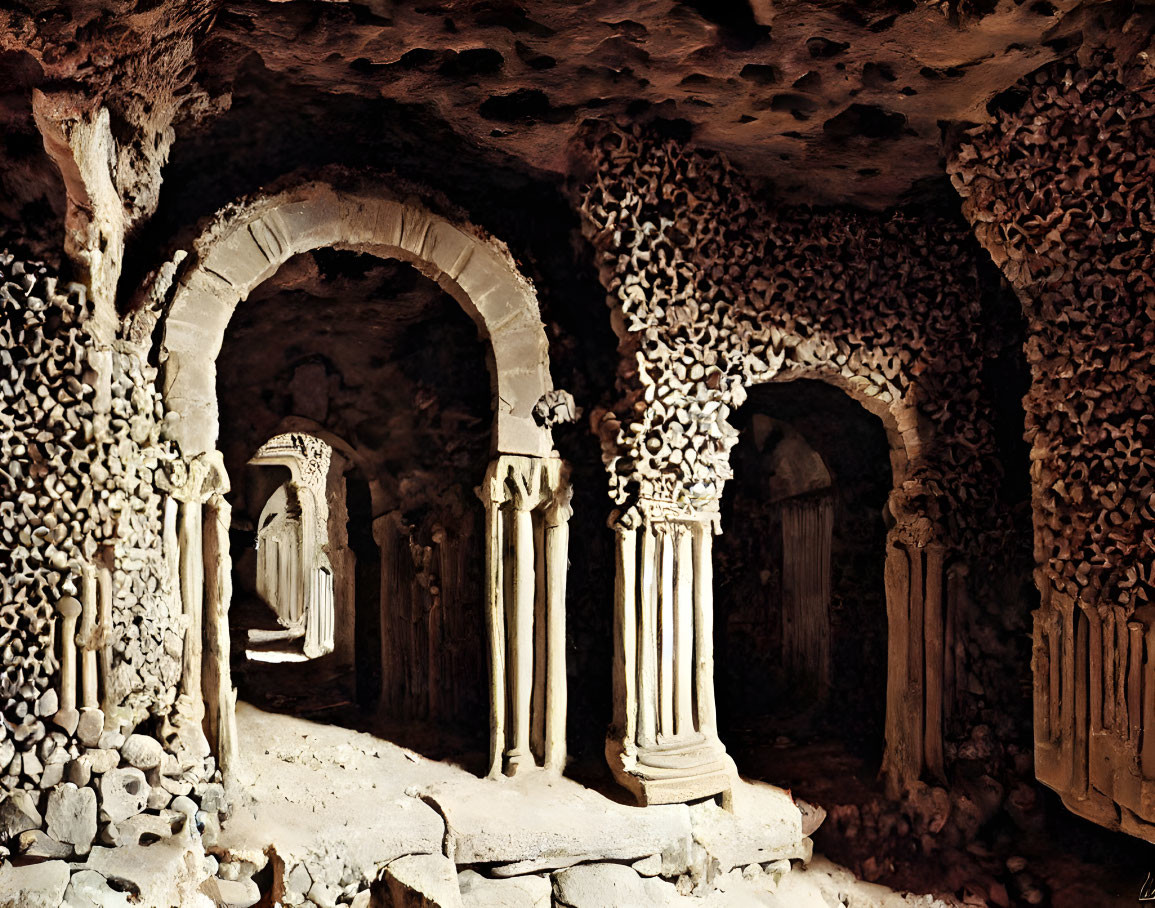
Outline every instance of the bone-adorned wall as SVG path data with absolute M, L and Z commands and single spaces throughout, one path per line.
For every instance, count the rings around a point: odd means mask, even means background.
M 162 438 L 164 423 L 153 371 L 136 349 L 121 343 L 100 345 L 88 330 L 91 310 L 79 285 L 62 287 L 47 267 L 0 255 L 0 452 L 5 466 L 0 471 L 0 709 L 0 759 L 3 787 L 10 792 L 0 833 L 0 846 L 35 858 L 85 854 L 95 841 L 116 845 L 145 835 L 169 835 L 195 815 L 194 789 L 202 793 L 214 770 L 198 726 L 182 723 L 174 708 L 182 675 L 183 636 L 176 579 L 163 544 L 166 472 L 176 453 Z
M 962 136 L 947 165 L 978 238 L 1016 290 L 1030 323 L 1027 350 L 1033 381 L 1025 401 L 1031 453 L 1036 573 L 1043 604 L 1035 618 L 1035 712 L 1036 772 L 1074 812 L 1155 841 L 1155 810 L 1150 806 L 1155 776 L 1155 641 L 1150 604 L 1155 576 L 1155 424 L 1150 394 L 1155 378 L 1155 283 L 1152 253 L 1155 211 L 1152 153 L 1155 148 L 1155 76 L 1145 56 L 1086 49 L 1079 58 L 1052 65 L 1027 78 L 997 99 L 994 122 Z

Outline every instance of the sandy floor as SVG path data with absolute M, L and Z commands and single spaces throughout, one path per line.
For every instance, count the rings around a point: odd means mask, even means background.
M 369 734 L 272 713 L 242 703 L 237 707 L 242 766 L 237 782 L 238 802 L 214 850 L 241 858 L 272 850 L 287 869 L 300 864 L 332 878 L 335 887 L 359 877 L 370 880 L 388 861 L 410 853 L 450 853 L 459 865 L 482 866 L 495 873 L 542 872 L 575 863 L 660 853 L 687 830 L 688 811 L 682 806 L 640 808 L 616 802 L 571 780 L 538 773 L 511 780 L 484 780 L 450 762 L 436 761 Z M 703 905 L 762 905 L 807 908 L 942 905 L 926 896 L 898 896 L 886 888 L 860 881 L 844 869 L 816 857 L 805 869 L 798 863 L 776 883 L 771 874 L 743 876 L 741 867 L 717 877 L 707 898 L 682 899 L 667 886 L 670 902 Z M 776 805 L 784 794 L 771 786 L 744 786 L 742 797 L 760 817 Z

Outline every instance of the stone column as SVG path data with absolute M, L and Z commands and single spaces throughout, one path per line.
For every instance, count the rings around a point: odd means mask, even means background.
M 168 491 L 177 502 L 177 553 L 173 560 L 177 566 L 181 609 L 180 620 L 185 629 L 182 659 L 182 674 L 174 718 L 178 724 L 187 723 L 200 740 L 199 746 L 209 752 L 202 724 L 206 716 L 204 659 L 212 659 L 213 704 L 217 721 L 231 721 L 229 714 L 222 716 L 218 710 L 222 702 L 233 696 L 230 681 L 227 693 L 219 693 L 218 682 L 229 678 L 228 653 L 228 610 L 231 593 L 231 566 L 228 547 L 228 507 L 223 498 L 229 487 L 221 453 L 215 451 L 190 461 L 172 464 L 167 481 Z M 205 653 L 206 621 L 210 623 L 209 654 Z M 222 623 L 224 641 L 220 640 Z
M 202 653 L 203 645 L 202 627 L 203 623 L 203 586 L 202 515 L 203 505 L 197 497 L 181 502 L 178 538 L 180 556 L 179 569 L 183 621 L 185 632 L 182 665 L 181 696 L 187 700 L 197 719 L 203 717 L 203 703 L 201 695 Z
M 77 704 L 77 659 L 76 632 L 77 624 L 82 612 L 81 603 L 72 596 L 64 596 L 56 603 L 56 610 L 61 616 L 60 647 L 60 685 L 58 702 L 61 711 L 75 711 Z
M 379 712 L 385 716 L 395 716 L 400 706 L 397 692 L 401 678 L 399 634 L 395 625 L 392 607 L 398 596 L 396 563 L 399 531 L 396 513 L 375 516 L 372 523 L 372 534 L 379 551 L 379 592 L 378 599 L 381 684 L 378 705 Z
M 784 667 L 800 695 L 816 701 L 824 700 L 829 688 L 830 656 L 830 617 L 831 550 L 833 525 L 833 503 L 830 496 L 819 497 L 805 496 L 788 499 L 782 506 L 782 551 L 783 555 L 782 594 L 782 643 Z
M 698 522 L 692 526 L 693 550 L 695 664 L 695 673 L 697 697 L 697 717 L 700 731 L 708 735 L 717 735 L 716 709 L 714 688 L 713 627 L 712 526 L 705 522 Z
M 944 590 L 948 573 L 944 570 L 945 552 L 943 545 L 900 526 L 890 532 L 884 571 L 888 626 L 888 664 L 885 745 L 882 773 L 889 797 L 897 797 L 927 771 L 938 777 L 943 777 L 942 728 L 944 685 L 947 655 L 944 643 Z
M 516 485 L 511 494 L 511 531 L 507 565 L 511 573 L 511 589 L 507 599 L 508 680 L 510 697 L 510 745 L 505 757 L 505 771 L 507 775 L 515 775 L 534 762 L 530 744 L 532 694 L 535 658 L 534 647 L 535 554 L 532 509 L 537 502 L 530 490 Z
M 568 527 L 570 494 L 567 469 L 561 459 L 500 455 L 490 466 L 480 493 L 486 508 L 487 566 L 487 629 L 490 670 L 491 741 L 489 775 L 514 775 L 539 766 L 561 771 L 566 755 L 565 581 L 568 564 Z
M 205 589 L 205 647 L 203 655 L 203 692 L 206 710 L 205 729 L 223 775 L 228 777 L 235 762 L 237 742 L 235 716 L 236 693 L 231 682 L 231 644 L 229 624 L 229 611 L 232 589 L 232 565 L 229 544 L 229 530 L 231 523 L 231 507 L 220 491 L 213 493 L 204 506 L 203 545 Z
M 81 627 L 78 637 L 81 655 L 81 705 L 86 708 L 99 707 L 98 662 L 98 651 L 101 641 L 98 633 L 99 621 L 99 594 L 96 569 L 94 565 L 85 563 L 81 566 L 82 584 L 82 612 Z
M 485 492 L 483 497 L 486 513 L 486 625 L 490 672 L 490 742 L 489 777 L 500 776 L 505 745 L 506 668 L 506 657 L 503 575 L 503 521 L 500 507 L 504 498 L 504 486 L 494 481 L 497 461 L 490 466 L 483 488 Z
M 569 520 L 572 513 L 572 489 L 563 477 L 559 487 L 544 510 L 544 537 L 546 574 L 545 611 L 546 615 L 545 650 L 546 667 L 545 678 L 545 768 L 561 772 L 566 761 L 567 682 L 565 652 L 566 622 L 566 583 L 568 567 Z
M 737 773 L 717 734 L 713 679 L 712 617 L 713 613 L 710 544 L 716 515 L 689 513 L 671 517 L 655 511 L 643 514 L 640 526 L 617 526 L 617 578 L 615 598 L 614 720 L 606 745 L 607 758 L 617 780 L 634 794 L 640 804 L 676 803 L 718 795 L 727 806 Z
M 101 684 L 101 708 L 105 715 L 110 715 L 115 705 L 111 681 L 113 673 L 114 656 L 107 639 L 112 627 L 112 611 L 114 595 L 114 582 L 111 568 L 112 552 L 108 546 L 99 553 L 96 571 L 98 602 L 98 624 L 97 635 L 99 639 L 98 661 Z

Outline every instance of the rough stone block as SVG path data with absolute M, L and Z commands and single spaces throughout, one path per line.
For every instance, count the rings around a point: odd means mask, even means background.
M 132 734 L 124 742 L 120 750 L 121 759 L 128 765 L 141 770 L 148 770 L 159 766 L 163 760 L 164 752 L 160 743 L 153 738 L 140 734 Z
M 719 873 L 726 873 L 735 867 L 793 858 L 808 859 L 811 852 L 810 842 L 802 835 L 802 815 L 787 791 L 769 785 L 740 782 L 733 790 L 733 812 L 726 811 L 709 800 L 689 807 L 694 839 L 719 864 Z
M 151 908 L 182 908 L 204 904 L 196 891 L 205 878 L 203 849 L 197 841 L 183 835 L 161 840 L 153 844 L 110 848 L 94 846 L 85 866 L 107 878 L 122 881 L 128 890 L 133 892 L 137 905 L 147 905 Z
M 442 855 L 411 855 L 394 860 L 386 867 L 382 878 L 383 904 L 392 908 L 462 908 L 463 904 L 454 863 Z
M 68 782 L 79 787 L 87 786 L 91 779 L 92 773 L 91 761 L 86 752 L 79 757 L 69 762 L 66 767 L 65 774 Z
M 79 788 L 70 783 L 66 783 L 50 792 L 46 812 L 47 832 L 58 841 L 74 846 L 76 853 L 83 855 L 89 851 L 97 831 L 97 804 L 96 793 L 90 788 Z
M 139 769 L 130 767 L 111 770 L 102 776 L 100 786 L 101 795 L 100 804 L 101 819 L 115 823 L 119 823 L 144 810 L 150 790 L 144 775 Z
M 57 692 L 54 688 L 50 688 L 42 694 L 37 701 L 35 712 L 38 717 L 43 718 L 49 718 L 53 716 L 58 712 L 59 706 L 59 700 Z
M 641 877 L 630 867 L 618 864 L 584 864 L 558 872 L 554 877 L 554 896 L 558 904 L 570 908 L 609 908 L 613 906 L 644 906 L 650 904 L 647 890 Z
M 161 786 L 157 785 L 151 787 L 149 793 L 146 805 L 148 810 L 157 811 L 164 809 L 168 807 L 173 798 L 173 794 L 169 792 Z
M 575 784 L 528 775 L 523 783 L 495 787 L 482 782 L 457 783 L 432 786 L 423 793 L 424 800 L 435 804 L 446 821 L 448 852 L 459 865 L 490 864 L 494 876 L 512 876 L 558 869 L 591 861 L 635 861 L 656 853 L 685 854 L 692 842 L 689 815 L 685 805 L 661 805 L 644 808 L 620 805 Z M 546 813 L 534 808 L 546 798 L 552 807 Z M 667 871 L 674 876 L 681 868 L 671 866 Z
M 17 867 L 9 863 L 0 865 L 0 908 L 60 908 L 70 881 L 70 867 L 65 861 L 51 860 L 44 862 Z
M 101 837 L 109 845 L 120 846 L 148 844 L 171 836 L 173 832 L 171 824 L 165 819 L 159 816 L 145 813 L 137 815 L 116 824 L 109 823 Z
M 219 812 L 224 810 L 226 806 L 224 787 L 218 783 L 209 783 L 200 787 L 198 791 L 201 809 L 207 812 Z
M 96 748 L 88 751 L 82 756 L 87 758 L 93 773 L 100 774 L 106 773 L 117 767 L 120 761 L 120 755 L 117 750 Z
M 466 870 L 457 875 L 464 908 L 550 908 L 552 901 L 552 884 L 547 876 L 532 875 L 504 878 L 488 878 L 472 870 Z
M 202 885 L 200 891 L 214 900 L 214 904 L 224 906 L 224 908 L 250 908 L 261 900 L 261 893 L 256 883 L 250 879 L 234 881 L 215 878 L 211 878 Z
M 7 797 L 0 801 L 0 841 L 6 841 L 15 838 L 25 831 L 39 828 L 44 821 L 28 791 L 16 790 L 9 793 Z
M 81 709 L 75 733 L 77 738 L 86 747 L 94 748 L 98 746 L 100 737 L 104 731 L 104 713 L 99 708 L 92 707 Z
M 313 882 L 312 878 L 304 864 L 297 864 L 288 873 L 285 878 L 285 887 L 287 893 L 293 893 L 304 895 L 311 887 Z
M 83 869 L 73 874 L 65 893 L 63 908 L 133 908 L 127 894 L 112 888 L 104 876 L 92 870 Z
M 39 829 L 22 832 L 17 840 L 17 849 L 20 854 L 27 857 L 47 859 L 62 859 L 69 858 L 73 852 L 72 846 L 61 843 Z
M 52 720 L 53 724 L 60 728 L 66 733 L 71 736 L 76 732 L 80 717 L 79 711 L 75 709 L 60 709 L 54 716 Z
M 40 785 L 42 789 L 48 790 L 54 787 L 63 781 L 65 764 L 60 762 L 46 764 L 42 774 Z

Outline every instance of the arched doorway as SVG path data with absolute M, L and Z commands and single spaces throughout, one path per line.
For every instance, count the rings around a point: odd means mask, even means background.
M 483 566 L 484 614 L 489 666 L 490 772 L 542 764 L 560 766 L 564 759 L 565 674 L 563 638 L 553 629 L 564 628 L 565 525 L 568 518 L 568 472 L 553 452 L 549 427 L 566 395 L 551 390 L 546 340 L 534 293 L 503 246 L 469 225 L 459 226 L 408 196 L 402 198 L 387 190 L 341 190 L 314 181 L 228 210 L 202 235 L 172 284 L 153 288 L 153 295 L 170 299 L 161 327 L 162 384 L 167 407 L 179 415 L 171 431 L 187 460 L 215 459 L 222 414 L 215 387 L 218 354 L 237 334 L 229 320 L 250 309 L 262 285 L 294 258 L 330 247 L 403 263 L 471 316 L 492 381 L 469 380 L 471 390 L 483 389 L 487 402 L 489 468 L 471 479 L 470 491 L 483 479 L 485 514 L 481 551 L 469 564 Z M 318 403 L 317 363 L 298 350 L 294 371 L 273 392 L 300 397 L 307 411 Z M 426 513 L 415 523 L 403 521 L 412 560 L 436 561 L 422 535 L 437 534 Z M 357 427 L 369 435 L 382 433 L 365 448 L 387 450 L 392 420 L 367 412 Z M 428 666 L 442 659 L 441 650 L 417 620 L 406 653 L 422 651 Z M 431 596 L 433 605 L 416 607 L 431 628 L 440 617 L 441 586 L 418 580 L 412 597 Z M 218 690 L 205 690 L 206 700 L 228 710 L 227 678 L 222 674 Z M 310 337 L 325 337 L 337 324 L 320 311 Z M 390 665 L 389 622 L 381 622 L 382 662 Z M 447 350 L 435 333 L 409 349 Z M 378 529 L 387 515 L 374 504 L 374 538 L 384 548 Z M 440 702 L 435 685 L 428 687 L 429 702 Z M 366 324 L 354 317 L 349 323 L 353 330 Z M 422 414 L 421 395 L 410 395 Z M 221 495 L 218 487 L 197 494 Z M 256 432 L 262 443 L 272 431 Z M 413 481 L 413 488 L 437 485 Z
M 468 317 L 444 291 L 409 265 L 349 251 L 316 250 L 293 257 L 254 292 L 233 318 L 217 361 L 222 446 L 234 482 L 233 516 L 251 525 L 255 550 L 234 553 L 236 599 L 246 590 L 242 558 L 254 563 L 250 590 L 263 606 L 266 626 L 250 628 L 238 687 L 260 705 L 371 727 L 374 719 L 419 723 L 482 747 L 487 680 L 484 640 L 484 509 L 473 490 L 487 471 L 491 427 L 484 347 Z M 305 672 L 266 663 L 292 656 L 317 660 Z M 262 442 L 268 426 L 305 425 L 308 420 L 318 429 L 277 434 Z M 336 595 L 332 599 L 317 578 L 329 581 Z
M 804 783 L 810 773 L 844 776 L 849 765 L 866 780 L 875 777 L 883 759 L 888 674 L 887 607 L 884 574 L 887 550 L 886 504 L 893 482 L 890 445 L 883 422 L 840 389 L 823 381 L 797 379 L 753 387 L 744 406 L 731 418 L 741 437 L 730 455 L 735 477 L 728 482 L 722 505 L 723 533 L 716 542 L 716 683 L 720 732 L 742 773 L 788 785 Z

